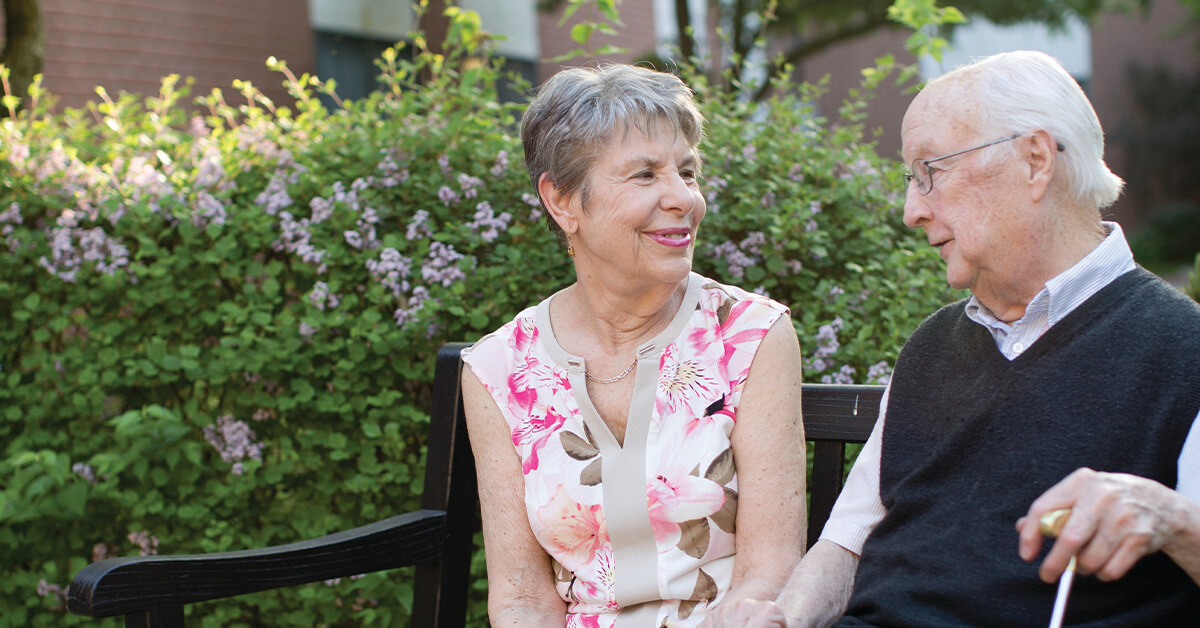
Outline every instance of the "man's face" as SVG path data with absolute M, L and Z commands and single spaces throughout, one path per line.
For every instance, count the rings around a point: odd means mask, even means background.
M 996 146 L 972 151 L 930 164 L 933 185 L 928 194 L 921 194 L 915 181 L 908 185 L 903 218 L 908 226 L 923 229 L 930 244 L 938 249 L 946 265 L 947 280 L 952 287 L 970 290 L 987 303 L 995 296 L 1003 298 L 1030 254 L 1030 212 L 1022 212 L 1023 191 L 1030 186 L 1020 178 L 1020 159 L 1003 157 L 991 167 L 984 167 L 982 158 L 986 151 L 1007 150 L 1026 141 L 1020 138 Z M 918 159 L 932 159 L 998 139 L 1004 134 L 992 137 L 980 128 L 978 108 L 968 95 L 951 87 L 924 91 L 915 98 L 904 118 L 902 129 L 903 157 L 910 166 Z

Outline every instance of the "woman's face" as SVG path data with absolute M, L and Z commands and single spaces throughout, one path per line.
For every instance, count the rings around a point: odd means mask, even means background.
M 664 121 L 650 126 L 649 136 L 634 127 L 616 137 L 599 155 L 594 165 L 584 192 L 574 194 L 569 205 L 576 220 L 570 239 L 576 253 L 575 261 L 579 275 L 591 274 L 609 282 L 620 282 L 635 288 L 646 283 L 674 284 L 686 278 L 691 269 L 697 230 L 707 208 L 697 181 L 700 159 L 684 137 Z

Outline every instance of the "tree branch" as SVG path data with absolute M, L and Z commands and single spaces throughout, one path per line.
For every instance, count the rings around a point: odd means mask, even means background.
M 793 65 L 808 57 L 837 43 L 853 39 L 884 27 L 892 27 L 885 12 L 884 14 L 869 14 L 862 20 L 854 24 L 840 25 L 837 29 L 824 33 L 812 39 L 803 39 L 794 46 L 788 49 L 783 56 L 783 65 Z M 778 75 L 780 69 L 778 65 L 772 65 L 769 71 L 768 79 L 759 88 L 753 97 L 756 102 L 764 99 L 771 92 L 771 79 Z

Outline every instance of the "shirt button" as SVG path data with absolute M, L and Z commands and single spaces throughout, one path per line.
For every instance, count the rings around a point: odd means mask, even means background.
M 1012 347 L 1013 351 L 1019 354 L 1023 352 L 1025 348 L 1024 344 L 1020 342 L 1016 342 Z

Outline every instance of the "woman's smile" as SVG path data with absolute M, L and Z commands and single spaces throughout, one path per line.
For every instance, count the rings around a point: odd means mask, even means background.
M 656 242 L 665 246 L 685 248 L 692 244 L 691 230 L 686 228 L 673 228 L 643 231 L 644 234 Z

